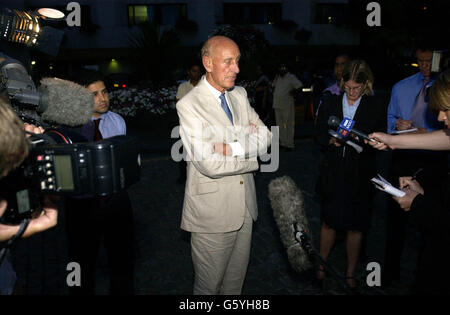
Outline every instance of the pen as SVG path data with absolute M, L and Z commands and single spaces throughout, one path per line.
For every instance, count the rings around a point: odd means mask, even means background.
M 421 168 L 417 170 L 413 175 L 411 179 L 412 181 L 415 180 L 416 180 L 418 174 L 422 171 L 424 170 Z
M 412 181 L 416 180 L 417 176 L 423 169 L 421 168 L 417 170 L 413 175 L 411 179 L 411 181 Z M 401 187 L 401 189 L 405 188 L 409 188 L 409 185 L 408 185 Z

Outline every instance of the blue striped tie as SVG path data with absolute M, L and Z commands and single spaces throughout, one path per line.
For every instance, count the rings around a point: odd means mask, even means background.
M 220 97 L 221 102 L 221 106 L 225 112 L 232 124 L 233 124 L 233 119 L 232 114 L 228 106 L 225 96 L 224 92 Z

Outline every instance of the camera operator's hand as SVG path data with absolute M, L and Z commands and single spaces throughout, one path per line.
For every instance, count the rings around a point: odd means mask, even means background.
M 19 229 L 19 225 L 12 226 L 8 225 L 0 224 L 0 242 L 6 241 L 6 240 L 10 239 L 13 235 L 17 233 Z M 7 202 L 3 199 L 1 199 L 0 202 L 0 217 L 3 216 L 7 206 Z
M 27 228 L 21 237 L 28 237 L 34 234 L 44 231 L 53 227 L 57 224 L 57 216 L 58 216 L 56 203 L 59 197 L 45 196 L 43 203 L 43 210 L 38 217 L 31 220 Z M 8 225 L 0 224 L 0 242 L 5 241 L 9 239 L 17 233 L 19 229 L 19 225 Z M 0 218 L 6 209 L 7 205 L 6 200 L 0 200 Z
M 36 233 L 44 231 L 53 227 L 57 224 L 58 211 L 57 210 L 57 202 L 59 199 L 59 197 L 51 196 L 44 196 L 43 206 L 43 210 L 37 217 L 32 219 L 22 237 L 28 237 Z
M 42 127 L 38 127 L 32 124 L 24 123 L 24 130 L 35 134 L 41 134 L 45 132 L 45 131 Z M 27 137 L 29 137 L 29 134 L 27 134 Z

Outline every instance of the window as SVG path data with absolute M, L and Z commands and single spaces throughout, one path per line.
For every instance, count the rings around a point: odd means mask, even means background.
M 315 24 L 328 24 L 341 25 L 345 23 L 347 14 L 348 4 L 338 4 L 322 3 L 320 4 L 316 4 Z
M 183 19 L 187 19 L 187 4 L 155 4 L 153 5 L 128 5 L 128 15 L 129 25 L 136 25 L 143 22 L 148 21 L 161 25 L 175 25 L 178 20 Z
M 282 10 L 281 3 L 224 3 L 223 6 L 224 19 L 223 23 L 232 25 L 239 24 L 274 24 L 281 21 L 281 16 Z

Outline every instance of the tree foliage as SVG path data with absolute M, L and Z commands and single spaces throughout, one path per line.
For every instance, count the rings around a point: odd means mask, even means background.
M 215 29 L 209 37 L 220 35 L 228 37 L 235 41 L 239 47 L 241 54 L 240 71 L 241 69 L 240 78 L 243 79 L 254 79 L 255 70 L 258 65 L 270 70 L 276 67 L 276 59 L 274 55 L 272 47 L 266 39 L 263 32 L 251 26 L 235 25 L 237 26 L 225 26 Z
M 180 42 L 178 33 L 172 28 L 163 28 L 151 22 L 143 22 L 133 29 L 129 37 L 131 45 L 136 48 L 138 52 L 140 76 L 144 80 L 151 80 L 156 86 L 163 85 L 170 83 L 172 76 L 172 72 L 177 68 L 177 54 L 179 50 Z

